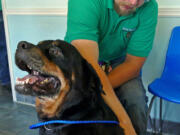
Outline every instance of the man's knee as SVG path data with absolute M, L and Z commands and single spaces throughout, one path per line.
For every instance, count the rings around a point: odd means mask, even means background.
M 123 99 L 129 100 L 131 101 L 135 101 L 133 100 L 137 101 L 139 97 L 140 98 L 143 98 L 144 101 L 144 99 L 145 98 L 146 101 L 147 99 L 145 97 L 146 97 L 145 90 L 144 88 L 141 80 L 140 77 L 137 77 L 137 78 L 130 80 L 127 82 L 123 84 L 119 87 L 115 89 L 115 91 L 120 100 Z

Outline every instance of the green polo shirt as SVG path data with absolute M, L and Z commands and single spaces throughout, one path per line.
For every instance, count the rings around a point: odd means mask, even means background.
M 127 54 L 127 53 L 136 56 L 143 57 L 147 57 L 152 47 L 157 22 L 158 8 L 156 0 L 151 0 L 146 2 L 139 8 L 133 13 L 127 16 L 119 16 L 114 9 L 114 0 L 69 0 L 68 5 L 67 30 L 65 40 L 70 43 L 72 41 L 78 39 L 85 39 L 92 40 L 97 42 L 99 47 L 99 61 L 109 61 L 118 58 Z

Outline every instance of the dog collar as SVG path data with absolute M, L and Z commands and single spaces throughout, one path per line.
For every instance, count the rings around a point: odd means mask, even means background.
M 53 121 L 48 121 L 39 123 L 32 125 L 28 128 L 33 129 L 39 128 L 43 126 L 46 127 L 46 125 L 53 124 L 64 124 L 63 127 L 64 127 L 74 124 L 72 125 L 83 124 L 117 124 L 118 126 L 119 122 L 117 121 L 107 121 L 103 120 L 91 121 L 77 121 L 63 120 L 51 120 Z

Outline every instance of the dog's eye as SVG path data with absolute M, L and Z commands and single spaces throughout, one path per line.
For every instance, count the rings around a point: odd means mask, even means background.
M 56 57 L 60 57 L 58 56 L 63 57 L 64 57 L 62 52 L 60 48 L 53 46 L 55 47 L 51 47 L 49 50 L 49 54 L 55 56 Z

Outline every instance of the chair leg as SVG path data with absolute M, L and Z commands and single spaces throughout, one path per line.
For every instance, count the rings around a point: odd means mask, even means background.
M 155 126 L 152 121 L 151 116 L 150 118 L 150 114 L 155 97 L 156 98 L 155 94 L 151 99 L 148 110 L 147 114 L 147 118 L 150 120 L 150 124 L 152 128 L 153 132 L 156 131 Z M 147 130 L 147 126 L 148 122 L 147 120 L 146 128 Z
M 160 121 L 160 127 L 159 131 L 161 135 L 162 135 L 162 129 L 163 125 L 162 120 L 162 102 L 163 102 L 161 98 L 160 99 L 160 115 L 159 113 Z

